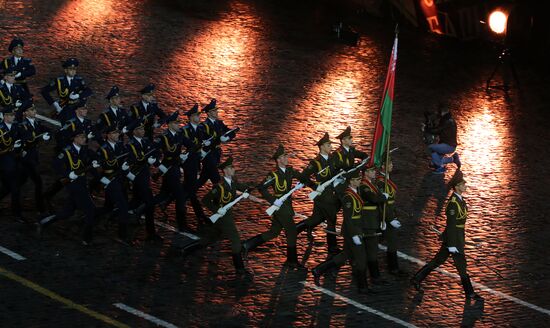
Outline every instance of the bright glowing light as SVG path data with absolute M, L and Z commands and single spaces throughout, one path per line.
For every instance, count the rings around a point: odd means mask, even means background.
M 489 19 L 489 25 L 492 31 L 498 34 L 504 33 L 506 29 L 507 21 L 507 15 L 503 12 L 499 10 L 495 10 L 490 14 Z

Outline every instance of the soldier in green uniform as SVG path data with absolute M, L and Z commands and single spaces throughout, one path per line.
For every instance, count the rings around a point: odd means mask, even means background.
M 323 188 L 320 185 L 329 180 L 337 173 L 329 154 L 331 153 L 332 143 L 327 132 L 317 143 L 319 149 L 319 154 L 315 159 L 311 160 L 308 166 L 301 172 L 304 180 L 308 186 L 320 193 L 314 200 L 314 206 L 312 215 L 309 218 L 302 221 L 297 224 L 297 232 L 299 233 L 307 229 L 309 234 L 315 226 L 326 220 L 328 230 L 335 231 L 336 223 L 336 216 L 339 209 L 339 201 L 332 184 Z M 327 243 L 329 253 L 336 254 L 340 252 L 337 246 L 336 234 L 327 233 Z M 315 176 L 316 183 L 310 180 L 311 176 Z
M 400 222 L 397 218 L 395 210 L 395 196 L 396 198 L 397 187 L 393 181 L 389 177 L 389 173 L 392 173 L 393 167 L 391 159 L 388 163 L 388 177 L 387 182 L 385 176 L 385 162 L 382 166 L 376 179 L 376 182 L 378 189 L 384 191 L 389 197 L 385 206 L 385 221 L 390 222 L 386 226 L 386 230 L 383 230 L 383 235 L 386 242 L 387 250 L 386 252 L 388 269 L 389 273 L 396 276 L 403 276 L 407 274 L 399 269 L 397 253 L 398 243 L 398 230 L 401 226 Z M 382 212 L 384 211 L 382 207 Z
M 467 265 L 464 253 L 465 239 L 465 226 L 468 212 L 466 202 L 462 195 L 465 191 L 467 187 L 461 171 L 458 171 L 449 182 L 449 186 L 454 189 L 448 201 L 446 208 L 446 228 L 442 235 L 442 246 L 432 260 L 419 270 L 411 280 L 412 285 L 418 290 L 422 290 L 421 283 L 427 276 L 432 271 L 444 263 L 451 254 L 455 267 L 459 273 L 465 294 L 466 299 L 471 299 L 482 300 L 481 296 L 474 292 L 466 266 Z
M 359 293 L 365 294 L 373 291 L 368 288 L 366 276 L 367 262 L 367 258 L 365 242 L 369 237 L 365 235 L 367 226 L 367 222 L 364 209 L 364 202 L 359 194 L 361 182 L 361 175 L 358 169 L 347 174 L 347 187 L 342 198 L 344 220 L 342 227 L 342 232 L 344 236 L 344 251 L 320 264 L 312 270 L 315 283 L 319 285 L 320 276 L 329 270 L 342 266 L 350 258 Z
M 219 168 L 224 175 L 219 184 L 215 185 L 202 199 L 203 204 L 214 213 L 222 215 L 213 225 L 207 226 L 205 236 L 198 241 L 203 246 L 218 240 L 222 237 L 229 239 L 231 243 L 233 261 L 237 274 L 243 274 L 247 273 L 244 264 L 241 252 L 242 249 L 240 237 L 234 221 L 232 209 L 224 210 L 223 207 L 237 198 L 237 191 L 242 191 L 245 195 L 245 199 L 249 196 L 248 191 L 249 187 L 246 184 L 240 183 L 234 179 L 235 171 L 233 164 L 233 158 L 229 157 L 226 161 L 220 164 Z
M 357 150 L 353 145 L 353 141 L 351 133 L 351 128 L 349 125 L 341 134 L 336 137 L 340 140 L 340 147 L 332 153 L 331 157 L 333 161 L 336 172 L 343 170 L 347 171 L 355 166 L 355 159 L 358 158 L 362 160 L 369 157 L 367 153 Z M 346 190 L 346 185 L 342 179 L 335 182 L 335 191 L 341 198 Z
M 359 193 L 363 201 L 363 214 L 365 217 L 365 238 L 367 257 L 367 263 L 372 282 L 375 284 L 387 284 L 381 277 L 379 269 L 377 257 L 378 243 L 378 230 L 380 226 L 380 206 L 389 198 L 388 194 L 381 191 L 376 185 L 375 179 L 376 175 L 376 170 L 374 166 L 371 166 L 366 169 L 364 182 L 360 187 Z
M 271 204 L 280 208 L 273 215 L 271 229 L 245 241 L 242 245 L 246 253 L 264 243 L 275 238 L 280 234 L 284 228 L 287 240 L 287 260 L 284 265 L 294 268 L 303 267 L 297 260 L 296 238 L 297 240 L 296 226 L 293 219 L 294 215 L 294 211 L 292 205 L 292 198 L 288 197 L 284 202 L 279 199 L 293 188 L 292 183 L 293 179 L 301 179 L 301 173 L 288 166 L 288 156 L 285 152 L 283 145 L 280 145 L 272 157 L 276 161 L 277 167 L 275 170 L 268 174 L 259 187 L 259 190 L 264 198 Z M 272 195 L 268 190 L 269 186 L 274 190 Z

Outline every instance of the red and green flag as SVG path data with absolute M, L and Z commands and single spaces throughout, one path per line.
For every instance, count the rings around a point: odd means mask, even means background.
M 396 33 L 393 46 L 384 89 L 380 110 L 378 114 L 375 129 L 370 157 L 369 166 L 374 164 L 375 166 L 380 167 L 385 159 L 382 158 L 389 145 L 391 129 L 392 114 L 394 94 L 395 73 L 397 58 L 398 40 L 397 33 Z

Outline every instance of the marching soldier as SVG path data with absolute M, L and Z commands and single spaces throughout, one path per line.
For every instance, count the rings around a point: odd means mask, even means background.
M 220 180 L 220 175 L 217 169 L 221 159 L 222 150 L 221 149 L 221 144 L 228 142 L 234 138 L 238 129 L 234 129 L 230 130 L 228 126 L 223 121 L 219 119 L 218 110 L 216 103 L 216 99 L 212 99 L 211 102 L 201 110 L 207 114 L 206 120 L 202 124 L 204 131 L 204 139 L 203 146 L 206 153 L 203 159 L 203 165 L 198 184 L 198 188 L 202 187 L 209 179 L 213 184 L 217 184 Z
M 367 263 L 372 282 L 378 285 L 385 285 L 388 283 L 381 278 L 377 257 L 378 245 L 378 231 L 381 225 L 380 218 L 380 206 L 389 198 L 388 194 L 381 191 L 376 184 L 376 169 L 373 165 L 366 168 L 364 183 L 359 187 L 359 193 L 363 201 L 363 214 L 365 218 L 365 241 L 366 247 Z
M 63 123 L 73 116 L 74 108 L 68 107 L 68 105 L 72 105 L 80 101 L 84 101 L 92 95 L 92 91 L 86 84 L 83 78 L 77 74 L 77 68 L 79 65 L 79 61 L 75 58 L 70 58 L 61 63 L 66 75 L 55 78 L 47 85 L 40 90 L 43 97 L 50 106 L 54 106 L 57 118 Z M 51 92 L 55 91 L 58 99 L 52 99 Z
M 181 173 L 180 168 L 182 163 L 186 161 L 188 154 L 182 152 L 183 136 L 179 126 L 178 113 L 177 109 L 169 116 L 165 118 L 169 128 L 165 132 L 159 139 L 155 141 L 155 147 L 162 151 L 162 160 L 158 168 L 161 173 L 163 178 L 160 193 L 156 196 L 155 203 L 158 204 L 175 198 L 176 206 L 176 221 L 178 230 L 183 231 L 187 229 L 186 216 L 186 193 L 181 182 Z
M 397 218 L 395 208 L 395 198 L 397 190 L 397 187 L 393 181 L 388 177 L 387 184 L 385 176 L 385 163 L 383 163 L 380 173 L 377 177 L 376 182 L 378 189 L 384 191 L 389 197 L 386 202 L 385 215 L 389 224 L 386 225 L 386 229 L 382 231 L 385 241 L 386 239 L 387 252 L 386 250 L 388 270 L 390 274 L 398 276 L 403 276 L 407 274 L 400 270 L 399 269 L 397 253 L 398 241 L 398 230 L 401 226 L 400 222 Z M 393 167 L 391 159 L 388 163 L 388 173 L 392 173 Z
M 203 202 L 206 207 L 214 213 L 222 215 L 213 225 L 207 227 L 207 234 L 197 242 L 204 246 L 220 239 L 224 237 L 230 240 L 232 256 L 233 261 L 237 274 L 245 274 L 249 272 L 245 269 L 241 251 L 242 249 L 240 237 L 234 221 L 232 208 L 226 211 L 223 207 L 234 200 L 237 196 L 237 191 L 245 193 L 244 198 L 248 198 L 248 185 L 237 182 L 234 178 L 235 171 L 232 157 L 229 157 L 227 160 L 219 165 L 219 169 L 223 171 L 224 176 L 221 182 L 213 187 L 203 198 Z
M 197 103 L 192 108 L 185 113 L 189 120 L 188 124 L 183 127 L 184 142 L 188 150 L 189 157 L 184 163 L 184 188 L 186 191 L 194 211 L 199 221 L 206 223 L 210 222 L 204 213 L 202 206 L 197 197 L 198 185 L 198 175 L 200 171 L 201 155 L 204 151 L 202 149 L 204 131 L 200 124 L 200 114 Z
M 367 254 L 366 241 L 370 239 L 368 226 L 364 208 L 364 201 L 360 195 L 361 175 L 359 170 L 355 170 L 347 174 L 347 187 L 342 198 L 344 221 L 343 219 L 342 231 L 344 238 L 344 251 L 320 264 L 312 270 L 315 282 L 318 286 L 320 278 L 325 272 L 333 269 L 338 268 L 344 264 L 347 259 L 351 260 L 353 270 L 359 293 L 364 294 L 373 291 L 368 288 L 366 273 L 367 265 Z
M 334 164 L 337 171 L 343 170 L 347 171 L 354 167 L 355 163 L 355 159 L 359 158 L 362 160 L 367 158 L 368 154 L 364 152 L 357 150 L 353 145 L 353 141 L 351 133 L 351 128 L 349 125 L 341 134 L 336 137 L 340 140 L 340 147 L 334 151 L 331 157 L 333 158 Z
M 87 246 L 91 245 L 93 233 L 93 227 L 95 223 L 95 216 L 96 208 L 92 201 L 87 185 L 86 175 L 90 168 L 97 168 L 100 166 L 92 162 L 94 155 L 86 146 L 86 132 L 80 129 L 78 129 L 72 132 L 72 143 L 68 146 L 58 155 L 56 168 L 58 173 L 64 184 L 68 198 L 63 209 L 55 214 L 39 218 L 37 225 L 37 233 L 40 235 L 45 227 L 57 221 L 71 217 L 78 208 L 84 215 L 84 224 L 82 238 L 82 245 Z
M 482 300 L 483 298 L 474 292 L 471 281 L 466 268 L 467 264 L 464 251 L 465 241 L 465 226 L 468 214 L 467 205 L 463 195 L 467 188 L 466 182 L 461 171 L 457 171 L 449 183 L 449 187 L 454 190 L 447 203 L 446 210 L 446 227 L 442 235 L 442 244 L 440 249 L 433 259 L 420 269 L 411 280 L 412 285 L 418 290 L 422 290 L 421 283 L 428 275 L 432 271 L 444 263 L 450 255 L 452 256 L 455 267 L 458 271 L 465 294 L 466 299 L 471 299 Z
M 41 141 L 50 141 L 50 131 L 37 120 L 35 119 L 36 111 L 34 104 L 30 101 L 26 101 L 20 108 L 20 110 L 23 114 L 24 118 L 20 126 L 21 135 L 23 144 L 23 151 L 22 151 L 20 179 L 22 185 L 30 178 L 34 184 L 35 190 L 35 198 L 37 210 L 42 213 L 44 210 L 44 201 L 42 195 L 43 184 L 39 169 L 39 151 Z
M 161 237 L 157 235 L 154 223 L 154 199 L 151 187 L 149 166 L 156 163 L 158 154 L 153 144 L 149 139 L 145 137 L 145 126 L 143 120 L 136 120 L 127 127 L 131 135 L 125 149 L 128 153 L 128 161 L 130 168 L 126 176 L 131 181 L 133 196 L 132 203 L 138 207 L 137 204 L 144 204 L 143 211 L 145 215 L 146 233 L 147 233 L 146 240 L 151 241 L 162 241 Z M 139 216 L 140 212 L 135 214 Z
M 22 144 L 20 138 L 19 131 L 15 123 L 15 106 L 10 106 L 4 109 L 4 121 L 0 123 L 0 179 L 2 186 L 0 193 L 0 201 L 9 194 L 11 194 L 11 205 L 12 213 L 19 221 L 23 220 L 21 216 L 20 191 L 20 186 L 18 176 L 18 158 Z
M 24 48 L 24 43 L 22 39 L 15 37 L 10 43 L 8 49 L 12 54 L 12 55 L 4 59 L 2 63 L 3 69 L 8 69 L 9 67 L 13 67 L 16 73 L 15 76 L 15 83 L 19 85 L 24 89 L 27 94 L 30 94 L 26 79 L 36 74 L 36 70 L 33 64 L 31 59 L 22 57 L 24 53 L 23 46 Z
M 132 120 L 143 119 L 145 122 L 145 127 L 146 135 L 149 139 L 153 140 L 153 133 L 154 129 L 161 126 L 161 121 L 165 119 L 166 115 L 163 110 L 159 108 L 156 102 L 154 97 L 155 85 L 151 83 L 146 86 L 140 90 L 141 97 L 141 101 L 131 106 L 130 114 L 129 114 Z
M 311 160 L 308 166 L 301 173 L 304 179 L 307 179 L 307 185 L 321 194 L 314 199 L 314 206 L 312 215 L 308 218 L 298 223 L 297 228 L 297 232 L 299 233 L 307 229 L 309 234 L 311 230 L 325 220 L 327 221 L 327 229 L 335 232 L 336 226 L 336 216 L 339 209 L 339 200 L 335 193 L 332 183 L 324 188 L 320 186 L 331 178 L 336 174 L 334 166 L 329 154 L 331 153 L 332 143 L 327 132 L 323 137 L 316 143 L 319 148 L 319 154 L 315 159 Z M 336 235 L 327 232 L 327 240 L 328 250 L 330 254 L 336 254 L 340 252 L 337 245 Z M 310 180 L 310 176 L 315 176 L 316 182 Z
M 30 96 L 22 86 L 15 84 L 16 79 L 15 77 L 17 73 L 14 68 L 15 67 L 11 66 L 3 70 L 4 84 L 0 85 L 0 104 L 4 109 L 4 110 L 8 107 L 12 106 L 16 108 L 16 119 L 21 120 L 21 115 L 18 109 L 22 104 L 22 103 L 30 98 Z
M 104 131 L 107 127 L 115 126 L 122 131 L 123 134 L 127 132 L 124 128 L 128 123 L 128 115 L 126 111 L 122 106 L 122 103 L 120 95 L 120 91 L 117 86 L 113 86 L 110 90 L 106 97 L 109 103 L 109 107 L 100 114 L 95 127 L 97 131 Z
M 298 261 L 297 256 L 296 241 L 297 237 L 296 226 L 294 222 L 294 211 L 292 207 L 292 198 L 288 197 L 284 202 L 278 199 L 291 190 L 293 179 L 302 179 L 301 173 L 288 166 L 288 156 L 285 152 L 283 145 L 279 145 L 276 151 L 272 157 L 276 162 L 277 168 L 267 176 L 258 188 L 264 198 L 271 204 L 280 208 L 273 215 L 272 224 L 270 230 L 247 240 L 242 244 L 246 253 L 264 243 L 275 238 L 280 234 L 283 228 L 287 239 L 287 260 L 284 265 L 294 268 L 303 267 Z M 273 190 L 273 195 L 267 190 L 270 186 Z

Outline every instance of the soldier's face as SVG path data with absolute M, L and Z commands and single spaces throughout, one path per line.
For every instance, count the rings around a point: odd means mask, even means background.
M 87 115 L 87 108 L 85 107 L 81 107 L 77 109 L 76 112 L 79 117 L 86 117 Z
M 6 113 L 8 114 L 4 114 L 4 122 L 9 123 L 7 124 L 12 124 L 14 120 L 15 116 L 13 113 Z
M 392 172 L 393 168 L 393 163 L 390 161 L 388 165 L 388 172 Z
M 110 98 L 110 104 L 115 107 L 117 107 L 121 106 L 122 102 L 120 97 L 119 96 L 115 96 Z
M 14 56 L 18 57 L 22 57 L 24 52 L 22 46 L 18 46 L 14 48 L 12 52 Z
M 145 131 L 143 127 L 138 128 L 134 129 L 134 130 L 133 134 L 137 137 L 139 138 L 143 138 L 145 133 Z
M 365 176 L 370 180 L 374 179 L 376 175 L 376 171 L 374 169 L 370 169 L 366 171 Z
M 361 178 L 359 176 L 358 178 L 354 178 L 350 179 L 349 184 L 351 187 L 355 188 L 359 187 L 359 186 L 361 182 Z
M 74 137 L 74 143 L 77 145 L 82 146 L 86 144 L 86 135 L 82 134 L 80 134 Z
M 218 119 L 218 111 L 219 110 L 216 109 L 208 111 L 207 115 L 209 116 L 207 117 L 214 119 Z
M 144 94 L 143 93 L 142 98 L 146 103 L 150 103 L 153 102 L 154 98 L 153 94 L 151 93 L 147 93 L 149 94 Z
M 288 164 L 288 156 L 287 154 L 283 154 L 277 158 L 277 162 L 278 166 L 282 167 L 286 167 Z
M 107 136 L 108 140 L 112 142 L 116 142 L 119 140 L 120 132 L 118 130 L 108 133 Z
M 321 151 L 327 154 L 329 154 L 332 150 L 332 144 L 328 142 L 327 142 L 323 144 L 322 144 L 320 148 Z
M 179 131 L 180 129 L 179 123 L 176 119 L 176 121 L 172 121 L 169 123 L 168 124 L 170 129 L 174 131 Z
M 15 83 L 15 73 L 13 74 L 12 73 L 4 75 L 4 80 L 6 83 L 13 84 Z
M 191 115 L 189 119 L 190 119 L 190 123 L 191 122 L 194 124 L 199 124 L 200 122 L 200 114 L 198 113 Z
M 467 187 L 466 182 L 462 182 L 460 183 L 455 187 L 456 191 L 458 191 L 460 193 L 464 193 L 467 189 Z
M 68 77 L 74 77 L 76 75 L 77 71 L 78 70 L 74 67 L 70 67 L 65 69 L 65 72 Z
M 347 137 L 346 137 L 342 139 L 342 145 L 346 147 L 351 147 L 353 144 L 353 140 L 351 136 Z
M 35 118 L 36 114 L 36 109 L 33 107 L 30 108 L 25 111 L 25 116 L 31 118 Z
M 233 177 L 235 173 L 235 168 L 234 170 L 233 166 L 229 166 L 223 169 L 224 176 L 229 177 Z

